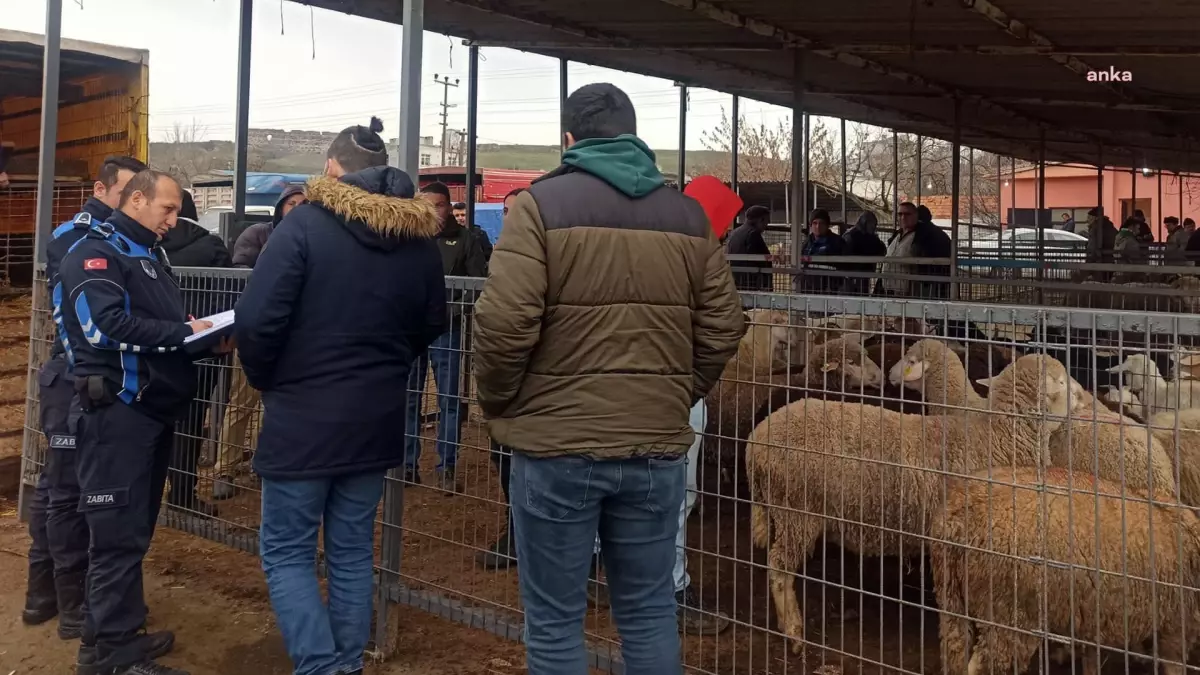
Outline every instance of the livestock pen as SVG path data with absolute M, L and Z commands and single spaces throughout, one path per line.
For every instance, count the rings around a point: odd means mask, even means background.
M 729 617 L 729 627 L 718 635 L 684 635 L 684 660 L 694 673 L 939 673 L 971 656 L 1001 672 L 1014 672 L 1004 654 L 1020 653 L 1022 673 L 1036 650 L 1053 674 L 1086 671 L 1098 652 L 1108 663 L 1103 672 L 1153 673 L 1152 664 L 1183 659 L 1194 630 L 1200 525 L 1189 506 L 1200 506 L 1200 494 L 1185 480 L 1197 435 L 1187 416 L 1159 418 L 1153 435 L 1143 421 L 1104 408 L 1110 390 L 1131 384 L 1118 367 L 1130 355 L 1145 354 L 1171 379 L 1188 353 L 1185 337 L 1200 335 L 1200 317 L 1189 314 L 989 305 L 883 298 L 744 293 L 749 324 L 744 346 L 708 399 L 709 423 L 698 470 L 698 504 L 688 524 L 686 554 L 699 611 Z M 471 400 L 472 388 L 465 367 L 461 401 L 469 408 L 458 449 L 459 490 L 407 483 L 395 472 L 377 523 L 379 604 L 405 603 L 515 640 L 520 638 L 519 564 L 486 571 L 475 560 L 504 532 L 508 517 L 485 426 Z M 196 405 L 179 427 L 172 482 L 209 499 L 217 456 L 238 490 L 210 518 L 187 504 L 164 509 L 161 523 L 256 554 L 260 492 L 250 467 L 261 410 L 231 408 L 229 389 L 236 366 L 228 359 L 205 360 Z M 180 269 L 179 274 L 193 314 L 232 306 L 247 271 Z M 622 673 L 617 629 L 602 601 L 589 612 L 586 624 L 594 667 Z M 44 447 L 37 425 L 36 385 L 29 385 L 24 480 L 34 480 Z M 35 287 L 35 370 L 49 350 L 48 306 L 42 285 Z M 448 298 L 469 312 L 483 280 L 448 278 Z M 424 421 L 408 432 L 422 439 L 424 475 L 433 476 L 435 430 Z M 377 640 L 404 643 L 404 631 L 383 620 Z M 1005 327 L 994 335 L 954 335 L 955 326 Z M 422 397 L 424 411 L 437 411 L 432 386 L 406 394 Z M 242 414 L 243 426 L 232 432 L 224 417 Z M 1150 466 L 1155 456 L 1168 458 L 1165 473 Z M 603 598 L 601 576 L 589 595 Z

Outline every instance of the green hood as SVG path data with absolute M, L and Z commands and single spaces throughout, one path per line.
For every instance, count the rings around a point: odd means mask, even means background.
M 657 167 L 655 154 L 642 140 L 632 134 L 626 134 L 613 138 L 597 138 L 580 141 L 572 146 L 563 154 L 562 162 L 602 179 L 616 189 L 632 198 L 643 197 L 665 185 L 665 179 Z

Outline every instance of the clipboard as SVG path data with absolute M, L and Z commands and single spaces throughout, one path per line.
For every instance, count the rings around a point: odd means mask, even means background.
M 191 354 L 196 354 L 206 352 L 219 345 L 222 338 L 232 335 L 235 324 L 235 314 L 234 309 L 198 319 L 213 322 L 211 327 L 187 337 L 184 341 L 184 350 Z

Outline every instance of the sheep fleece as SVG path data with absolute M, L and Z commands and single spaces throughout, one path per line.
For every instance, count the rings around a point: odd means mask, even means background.
M 1042 641 L 1039 637 L 1020 634 L 988 623 L 1034 630 L 1046 629 L 1059 636 L 1121 648 L 1125 646 L 1125 619 L 1128 615 L 1129 646 L 1136 649 L 1157 631 L 1162 658 L 1182 659 L 1188 645 L 1181 645 L 1184 616 L 1193 635 L 1198 606 L 1195 588 L 1200 579 L 1200 520 L 1187 508 L 1148 505 L 1144 496 L 1124 500 L 1095 494 L 1120 494 L 1119 486 L 1083 473 L 1053 467 L 1040 479 L 1036 469 L 1018 469 L 1010 485 L 987 480 L 985 474 L 949 482 L 944 508 L 933 524 L 930 549 L 939 608 L 968 619 L 945 616 L 941 624 L 945 672 L 968 673 L 966 648 L 971 630 L 977 632 L 971 661 L 983 672 L 1010 672 L 1014 662 L 1021 672 Z M 1081 644 L 1075 652 L 1085 659 L 1094 658 L 1095 651 Z

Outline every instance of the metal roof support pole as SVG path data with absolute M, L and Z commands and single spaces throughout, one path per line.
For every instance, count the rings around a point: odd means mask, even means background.
M 968 248 L 973 247 L 974 208 L 975 208 L 974 197 L 975 195 L 974 148 L 969 148 L 968 163 L 969 180 L 968 187 Z
M 1002 230 L 1007 221 L 1002 210 L 1002 192 L 1004 184 L 1002 170 L 1002 159 L 998 152 L 995 156 L 997 165 L 997 215 L 998 219 L 997 224 Z M 1010 207 L 1015 206 L 1010 204 Z
M 846 195 L 848 182 L 847 177 L 848 169 L 847 150 L 846 127 L 846 122 L 845 118 L 841 118 L 840 123 L 841 149 L 841 220 L 844 225 L 848 226 L 847 209 L 847 199 Z
M 1131 204 L 1129 214 L 1132 217 L 1137 209 L 1137 178 L 1138 170 L 1136 166 L 1136 154 L 1133 158 L 1131 163 L 1135 165 L 1131 169 Z M 1124 216 L 1121 220 L 1123 225 Z M 1121 226 L 1119 223 L 1118 228 Z
M 1103 145 L 1100 145 L 1098 149 L 1097 180 L 1097 206 L 1103 210 L 1104 204 L 1104 196 L 1103 192 L 1104 174 Z
M 1164 217 L 1163 210 L 1162 172 L 1160 168 L 1157 172 L 1157 207 L 1156 226 L 1162 226 Z
M 1184 219 L 1184 201 L 1183 196 L 1184 192 L 1183 183 L 1183 173 L 1177 173 L 1177 182 L 1179 189 L 1179 215 L 1181 227 Z
M 565 150 L 566 144 L 565 136 L 567 132 L 566 123 L 562 114 L 565 109 L 567 99 L 569 95 L 568 86 L 568 74 L 569 60 L 565 58 L 559 58 L 559 93 L 560 115 L 560 144 Z
M 893 185 L 893 206 L 892 213 L 893 217 L 892 224 L 894 229 L 899 227 L 898 219 L 899 197 L 899 150 L 898 133 L 893 128 L 893 157 L 893 169 L 892 173 Z
M 46 248 L 55 225 L 52 220 L 55 183 L 55 163 L 57 143 L 61 44 L 62 0 L 47 0 L 45 37 L 43 63 L 43 80 L 41 110 L 41 123 L 34 242 L 36 262 L 45 264 Z M 38 306 L 35 302 L 30 324 L 30 346 L 28 364 L 29 372 L 37 365 L 36 352 L 32 347 L 35 337 L 40 340 L 45 324 L 37 317 Z M 32 493 L 23 478 L 19 481 L 18 502 L 18 516 L 23 522 L 27 520 Z M 31 461 L 34 447 L 33 437 L 27 429 L 22 439 L 22 457 Z M 27 393 L 32 397 L 35 378 L 29 378 Z M 35 295 L 46 292 L 45 286 L 35 289 Z
M 46 249 L 50 234 L 56 224 L 52 222 L 56 167 L 55 165 L 57 138 L 59 102 L 62 10 L 62 0 L 47 0 L 46 25 L 44 49 L 38 179 L 36 202 L 35 248 L 37 263 L 46 262 Z
M 679 190 L 683 191 L 686 181 L 686 150 L 687 128 L 688 96 L 688 88 L 686 84 L 679 83 L 679 148 L 677 160 L 677 185 Z
M 1010 191 L 1010 200 L 1009 227 L 1015 226 L 1016 214 L 1017 189 L 1016 178 L 1016 162 L 1015 157 L 1010 157 L 1011 170 Z
M 240 0 L 240 6 L 238 36 L 238 48 L 234 170 L 233 185 L 234 219 L 239 222 L 243 220 L 245 215 L 248 162 L 248 139 L 249 116 L 253 13 L 253 0 Z
M 1046 170 L 1045 147 L 1045 128 L 1041 127 L 1039 131 L 1038 160 L 1038 174 L 1037 207 L 1035 219 L 1035 230 L 1037 234 L 1037 279 L 1038 285 L 1037 296 L 1039 305 L 1044 305 L 1045 255 L 1045 224 L 1043 220 L 1043 212 L 1045 208 L 1045 190 Z
M 403 16 L 400 109 L 400 124 L 396 165 L 417 181 L 420 169 L 420 112 L 421 108 L 424 8 L 424 0 L 403 0 Z
M 399 168 L 405 171 L 415 182 L 419 182 L 419 164 L 424 11 L 424 0 L 404 0 L 401 54 L 400 119 L 397 156 L 393 160 Z M 389 590 L 399 583 L 402 555 L 402 531 L 404 492 L 401 473 L 392 468 L 385 484 L 382 512 L 383 516 L 380 559 L 380 574 L 376 604 L 375 648 L 386 655 L 389 634 L 392 629 L 388 618 L 389 606 Z
M 480 47 L 473 45 L 468 48 L 467 111 L 466 192 L 465 198 L 468 224 L 472 226 L 475 222 L 476 193 L 477 185 L 476 176 L 477 168 L 479 65 Z
M 806 81 L 805 72 L 805 51 L 800 49 L 794 50 L 791 169 L 791 262 L 793 267 L 798 267 L 802 249 L 803 233 L 806 215 L 807 183 L 805 156 L 807 152 L 804 119 Z
M 955 97 L 954 104 L 954 121 L 952 147 L 951 214 L 950 285 L 950 301 L 959 300 L 958 273 L 959 218 L 961 174 L 961 99 Z
M 739 160 L 740 113 L 740 100 L 739 96 L 735 94 L 732 98 L 731 139 L 731 152 L 730 185 L 732 190 L 736 193 L 738 192 L 739 174 L 738 168 Z
M 808 218 L 810 212 L 818 206 L 817 190 L 815 184 L 812 184 L 811 177 L 811 115 L 806 113 L 804 117 L 804 168 L 803 172 L 804 178 L 804 184 L 808 189 L 811 185 L 811 193 L 806 188 L 804 208 L 801 213 L 805 219 L 805 227 L 807 228 L 809 223 Z M 810 193 L 812 197 L 812 202 L 807 201 Z
M 923 135 L 917 135 L 916 140 L 916 157 L 915 161 L 916 171 L 916 200 L 919 207 L 922 195 L 922 161 L 923 139 Z

